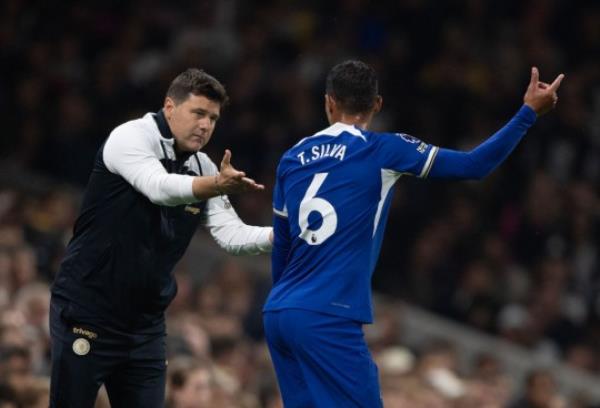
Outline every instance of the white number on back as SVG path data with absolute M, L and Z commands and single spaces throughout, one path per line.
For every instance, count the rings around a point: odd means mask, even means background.
M 299 224 L 301 231 L 299 237 L 306 241 L 310 245 L 320 245 L 332 235 L 333 235 L 337 227 L 337 214 L 332 204 L 324 199 L 315 196 L 328 175 L 328 173 L 316 173 L 300 204 L 299 211 Z M 309 222 L 308 220 L 309 214 L 314 211 L 318 212 L 322 218 L 322 224 L 318 229 L 314 230 L 309 229 Z

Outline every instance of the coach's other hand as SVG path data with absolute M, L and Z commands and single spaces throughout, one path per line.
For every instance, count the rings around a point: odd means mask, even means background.
M 539 81 L 539 72 L 536 67 L 532 67 L 530 83 L 524 96 L 524 103 L 533 109 L 538 116 L 543 115 L 555 107 L 558 100 L 557 91 L 565 75 L 563 74 L 558 75 L 554 81 L 550 84 Z
M 264 190 L 264 185 L 256 183 L 253 179 L 246 177 L 245 172 L 237 170 L 231 165 L 231 151 L 226 148 L 220 167 L 220 173 L 216 176 L 215 181 L 217 190 L 223 194 L 237 193 L 256 190 L 254 191 Z

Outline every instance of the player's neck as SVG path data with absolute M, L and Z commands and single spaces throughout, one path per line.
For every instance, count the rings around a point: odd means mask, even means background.
M 337 119 L 336 122 L 338 122 L 349 125 L 358 127 L 358 128 L 366 130 L 369 126 L 373 115 L 366 115 L 362 114 L 354 115 L 342 113 Z

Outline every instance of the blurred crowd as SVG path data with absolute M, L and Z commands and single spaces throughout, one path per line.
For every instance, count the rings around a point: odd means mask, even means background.
M 489 2 L 483 0 L 331 1 L 136 1 L 77 2 L 6 0 L 0 4 L 0 103 L 4 131 L 0 145 L 0 408 L 45 407 L 48 393 L 48 289 L 69 238 L 83 189 L 98 147 L 117 124 L 159 109 L 170 79 L 189 66 L 202 67 L 222 81 L 232 98 L 206 151 L 218 163 L 225 147 L 233 150 L 233 164 L 267 186 L 267 193 L 233 198 L 235 208 L 247 223 L 270 224 L 271 192 L 278 157 L 297 140 L 327 126 L 323 110 L 324 78 L 330 67 L 348 57 L 360 58 L 375 66 L 385 107 L 374 123 L 374 130 L 402 131 L 441 146 L 468 150 L 491 134 L 519 108 L 532 64 L 539 67 L 543 80 L 550 81 L 560 72 L 566 73 L 557 110 L 540 119 L 506 163 L 482 183 L 401 179 L 397 186 L 381 257 L 374 278 L 375 289 L 517 344 L 586 372 L 600 374 L 600 243 L 598 190 L 600 173 L 600 8 L 596 1 L 545 0 Z M 169 407 L 279 407 L 280 400 L 262 335 L 260 308 L 270 284 L 267 276 L 225 256 L 201 277 L 190 267 L 178 272 L 179 294 L 169 311 Z M 466 369 L 457 367 L 454 345 L 434 341 L 426 345 L 405 344 L 395 324 L 396 306 L 381 304 L 377 323 L 366 332 L 379 367 L 386 407 L 541 407 L 586 406 L 585 398 L 569 400 L 557 390 L 551 371 L 532 371 L 524 385 L 514 384 L 494 356 L 482 355 Z M 108 406 L 102 393 L 97 406 Z

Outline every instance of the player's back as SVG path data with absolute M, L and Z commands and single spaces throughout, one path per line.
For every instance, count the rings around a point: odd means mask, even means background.
M 435 151 L 428 145 L 405 135 L 368 132 L 349 125 L 337 123 L 322 131 L 304 139 L 284 154 L 279 165 L 274 196 L 274 210 L 277 216 L 287 217 L 289 225 L 290 250 L 286 267 L 278 276 L 274 276 L 274 286 L 264 310 L 275 310 L 285 308 L 300 308 L 338 315 L 365 322 L 372 322 L 370 280 L 379 251 L 393 184 L 405 172 L 419 175 L 427 170 L 427 161 L 432 161 Z

